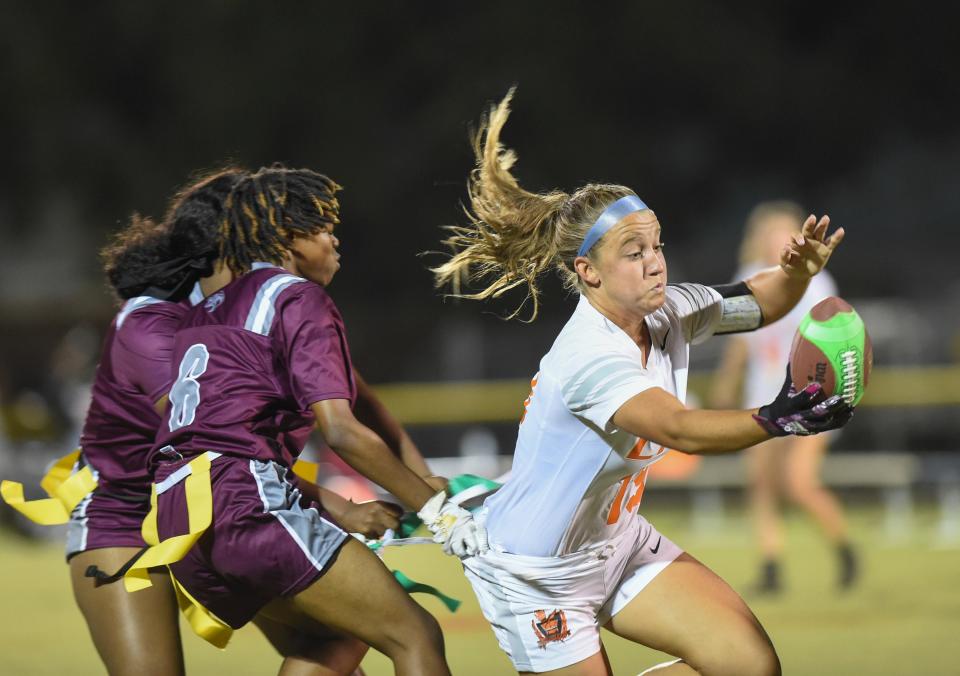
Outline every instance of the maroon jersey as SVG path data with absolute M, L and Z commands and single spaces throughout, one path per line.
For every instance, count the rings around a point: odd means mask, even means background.
M 123 485 L 139 492 L 149 489 L 150 479 L 147 462 L 148 454 L 154 444 L 161 419 L 154 409 L 154 403 L 167 393 L 172 382 L 171 359 L 175 331 L 191 306 L 186 302 L 174 303 L 146 296 L 128 299 L 113 321 L 107 334 L 93 384 L 91 400 L 80 441 L 84 458 L 98 474 L 101 483 Z
M 301 451 L 315 421 L 309 405 L 327 399 L 355 400 L 356 388 L 342 317 L 323 287 L 264 263 L 259 265 L 214 294 L 190 311 L 175 337 L 173 358 L 174 378 L 169 404 L 151 458 L 152 463 L 171 457 L 191 457 L 205 450 L 291 465 Z

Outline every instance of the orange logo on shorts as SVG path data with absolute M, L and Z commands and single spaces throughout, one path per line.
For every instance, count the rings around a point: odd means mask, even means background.
M 547 644 L 553 642 L 561 642 L 571 635 L 566 618 L 564 610 L 555 610 L 548 615 L 545 610 L 538 610 L 534 612 L 535 618 L 531 623 L 534 632 L 538 640 L 538 645 L 541 649 L 545 649 Z

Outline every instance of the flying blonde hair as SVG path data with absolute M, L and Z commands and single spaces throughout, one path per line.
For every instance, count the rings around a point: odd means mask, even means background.
M 453 251 L 450 260 L 432 269 L 437 288 L 450 284 L 453 296 L 477 300 L 496 298 L 518 286 L 527 285 L 527 296 L 506 319 L 516 318 L 529 298 L 533 304 L 532 314 L 526 321 L 534 321 L 539 311 L 538 278 L 551 267 L 557 270 L 569 291 L 580 290 L 581 283 L 573 262 L 588 230 L 607 206 L 622 197 L 636 193 L 621 185 L 588 184 L 570 194 L 557 190 L 541 193 L 533 193 L 522 188 L 510 171 L 518 159 L 516 153 L 500 144 L 500 133 L 509 116 L 510 102 L 516 89 L 512 87 L 500 103 L 491 106 L 472 139 L 476 162 L 468 180 L 469 205 L 464 210 L 470 222 L 467 226 L 448 226 L 451 235 L 443 242 Z M 461 293 L 461 285 L 484 281 L 488 280 L 482 289 L 471 293 Z M 586 256 L 591 257 L 598 250 L 599 241 Z

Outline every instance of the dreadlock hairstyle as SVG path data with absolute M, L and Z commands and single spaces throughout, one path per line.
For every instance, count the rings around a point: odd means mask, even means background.
M 238 276 L 249 270 L 253 262 L 262 261 L 278 264 L 283 262 L 294 239 L 301 236 L 309 236 L 326 227 L 339 224 L 339 203 L 334 194 L 342 188 L 328 177 L 308 169 L 290 169 L 277 163 L 242 179 L 227 198 L 219 229 L 220 247 L 220 259 Z
M 510 103 L 516 88 L 511 88 L 500 104 L 492 105 L 473 138 L 476 165 L 468 179 L 469 207 L 465 209 L 470 225 L 447 227 L 451 234 L 444 242 L 452 251 L 451 259 L 432 269 L 437 287 L 451 284 L 453 296 L 478 300 L 496 298 L 518 286 L 527 285 L 527 296 L 506 319 L 517 317 L 528 299 L 532 300 L 532 315 L 525 321 L 534 321 L 539 309 L 538 277 L 553 267 L 560 275 L 566 288 L 574 292 L 582 287 L 573 262 L 588 230 L 607 206 L 622 197 L 635 194 L 631 189 L 618 185 L 588 184 L 570 194 L 557 190 L 535 194 L 522 188 L 510 171 L 518 159 L 515 153 L 500 144 L 500 133 L 510 113 Z M 483 289 L 473 293 L 460 293 L 461 284 L 488 280 Z M 599 247 L 595 246 L 586 254 L 591 260 Z
M 176 301 L 186 296 L 197 279 L 210 274 L 219 249 L 219 223 L 222 217 L 224 202 L 238 182 L 248 173 L 236 167 L 227 167 L 202 175 L 177 192 L 171 200 L 165 218 L 160 224 L 134 213 L 127 228 L 120 232 L 102 254 L 106 274 L 116 294 L 122 299 L 143 295 Z

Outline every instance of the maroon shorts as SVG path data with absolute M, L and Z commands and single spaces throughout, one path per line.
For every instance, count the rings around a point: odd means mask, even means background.
M 295 595 L 310 586 L 322 573 L 346 540 L 348 534 L 322 516 L 316 502 L 303 507 L 301 493 L 287 478 L 289 469 L 276 463 L 230 456 L 218 456 L 211 463 L 211 480 L 213 500 L 213 522 L 208 530 L 182 560 L 170 566 L 175 577 L 198 602 L 235 629 L 249 622 L 265 604 L 278 597 Z M 186 473 L 176 471 L 188 463 L 183 461 L 160 464 L 155 477 L 158 496 L 158 533 L 162 540 L 188 531 L 185 490 Z
M 86 496 L 74 509 L 67 525 L 66 554 L 67 559 L 82 552 L 97 549 L 119 547 L 144 547 L 145 543 L 141 535 L 141 525 L 149 510 L 149 485 L 139 490 L 114 488 L 101 481 L 97 488 Z

